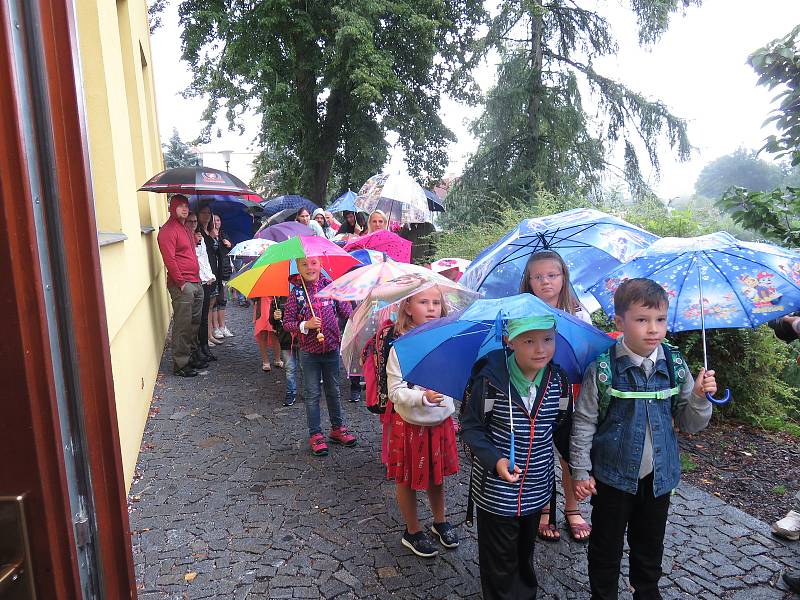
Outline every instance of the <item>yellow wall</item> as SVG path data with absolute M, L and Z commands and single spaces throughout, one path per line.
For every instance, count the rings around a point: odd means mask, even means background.
M 98 231 L 104 240 L 108 234 L 124 234 L 128 239 L 100 245 L 100 254 L 115 392 L 126 487 L 130 488 L 170 317 L 164 270 L 156 242 L 157 229 L 167 218 L 165 197 L 135 191 L 149 176 L 163 169 L 154 95 L 145 0 L 120 0 L 116 1 L 77 0 L 77 21 L 93 190 Z M 146 232 L 148 226 L 156 227 L 156 231 Z

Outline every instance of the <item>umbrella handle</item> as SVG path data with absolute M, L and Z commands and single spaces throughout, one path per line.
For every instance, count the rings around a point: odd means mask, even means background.
M 706 396 L 707 400 L 713 404 L 718 405 L 723 405 L 729 402 L 731 397 L 729 389 L 726 389 L 723 399 L 718 399 L 714 398 L 712 394 L 706 392 Z
M 512 428 L 511 433 L 510 441 L 509 464 L 509 473 L 513 474 L 513 472 L 515 465 L 515 434 Z

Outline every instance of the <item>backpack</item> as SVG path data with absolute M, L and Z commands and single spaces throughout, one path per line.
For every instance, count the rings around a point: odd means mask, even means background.
M 678 348 L 667 343 L 662 342 L 669 375 L 670 387 L 662 390 L 647 392 L 625 392 L 614 389 L 612 382 L 613 367 L 615 359 L 614 346 L 596 358 L 596 384 L 598 392 L 598 426 L 606 418 L 612 397 L 621 398 L 645 398 L 660 399 L 671 398 L 671 406 L 673 413 L 676 408 L 680 395 L 680 390 L 687 377 L 687 370 L 684 358 Z
M 386 365 L 395 336 L 393 323 L 389 322 L 377 330 L 375 336 L 367 343 L 362 351 L 363 376 L 365 384 L 365 403 L 367 410 L 375 414 L 385 414 L 388 398 L 388 389 L 386 373 Z

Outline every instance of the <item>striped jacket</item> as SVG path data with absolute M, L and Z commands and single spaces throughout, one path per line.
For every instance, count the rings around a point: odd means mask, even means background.
M 554 476 L 553 431 L 558 413 L 562 388 L 562 371 L 549 364 L 537 394 L 542 399 L 533 415 L 528 413 L 517 391 L 511 385 L 512 409 L 509 415 L 508 391 L 509 387 L 505 350 L 498 350 L 487 355 L 486 361 L 473 376 L 471 391 L 466 398 L 462 419 L 463 439 L 474 455 L 470 494 L 476 506 L 488 512 L 502 516 L 522 516 L 538 511 L 549 502 L 553 488 Z M 495 465 L 500 458 L 509 456 L 510 444 L 510 418 L 514 420 L 516 465 L 523 471 L 517 483 L 507 483 L 496 474 Z

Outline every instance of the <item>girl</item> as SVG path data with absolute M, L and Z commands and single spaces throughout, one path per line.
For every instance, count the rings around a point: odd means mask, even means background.
M 320 236 L 325 237 L 323 230 L 319 223 L 315 220 L 311 219 L 311 213 L 305 208 L 301 208 L 298 212 L 295 218 L 296 221 L 307 226 L 314 231 L 314 234 Z
M 281 368 L 284 366 L 281 355 L 281 351 L 280 340 L 271 319 L 271 312 L 275 307 L 272 297 L 264 297 L 255 299 L 253 303 L 254 311 L 254 336 L 258 344 L 262 360 L 262 371 L 269 372 L 272 370 L 268 349 L 272 348 L 273 361 L 276 367 Z
M 438 551 L 431 537 L 422 527 L 417 516 L 416 492 L 426 490 L 434 520 L 431 531 L 445 548 L 456 548 L 459 543 L 456 531 L 445 519 L 444 477 L 458 473 L 458 459 L 455 432 L 451 416 L 454 412 L 453 399 L 432 390 L 427 390 L 417 386 L 411 387 L 403 380 L 396 351 L 392 348 L 387 359 L 385 372 L 389 399 L 384 416 L 384 445 L 387 449 L 386 463 L 387 477 L 395 480 L 397 503 L 407 527 L 400 542 L 420 557 L 435 557 Z M 400 302 L 393 334 L 399 336 L 428 321 L 445 316 L 447 312 L 441 290 L 433 286 Z
M 198 228 L 202 235 L 206 246 L 209 262 L 216 281 L 219 281 L 219 242 L 218 237 L 213 237 L 211 233 L 213 229 L 213 214 L 209 205 L 203 205 L 199 207 L 197 214 L 198 220 Z M 206 317 L 208 325 L 208 338 L 209 346 L 222 345 L 224 336 L 217 336 L 213 326 L 213 313 L 217 298 L 218 292 L 218 285 L 211 290 L 211 294 L 208 311 Z
M 219 277 L 217 281 L 217 293 L 216 302 L 211 314 L 212 323 L 211 324 L 215 337 L 233 337 L 233 333 L 228 329 L 225 323 L 225 315 L 227 300 L 225 282 L 229 279 L 232 273 L 232 267 L 227 255 L 231 248 L 232 244 L 222 229 L 222 221 L 219 215 L 215 214 L 211 217 L 213 226 L 210 230 L 211 237 L 218 239 L 218 254 L 217 258 Z
M 527 292 L 536 296 L 551 306 L 572 314 L 590 324 L 591 318 L 572 293 L 568 267 L 560 255 L 552 251 L 540 251 L 532 254 L 526 265 L 520 287 L 520 292 Z M 564 492 L 565 506 L 564 512 L 571 537 L 577 541 L 587 541 L 591 533 L 591 527 L 582 516 L 574 492 L 568 463 L 559 455 L 562 472 L 562 484 Z M 555 493 L 549 507 L 542 509 L 538 535 L 542 540 L 555 542 L 560 539 L 560 533 L 555 523 Z
M 387 216 L 381 209 L 377 209 L 370 213 L 368 221 L 368 234 L 382 229 L 387 230 L 389 229 L 389 221 Z
M 360 235 L 366 228 L 366 221 L 363 214 L 350 211 L 344 211 L 344 222 L 339 229 L 337 234 L 344 235 Z

